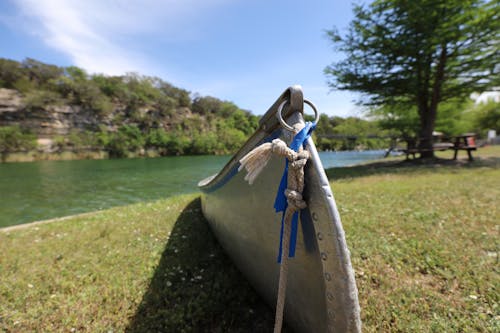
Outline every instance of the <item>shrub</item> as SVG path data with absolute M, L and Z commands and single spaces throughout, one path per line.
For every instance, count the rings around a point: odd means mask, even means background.
M 27 131 L 24 131 L 17 125 L 11 126 L 0 127 L 0 152 L 5 153 L 20 151 L 28 150 L 36 148 L 36 137 L 32 134 Z
M 27 93 L 25 100 L 25 105 L 26 109 L 30 110 L 39 109 L 43 108 L 49 105 L 58 105 L 62 103 L 61 96 L 57 93 L 52 91 L 40 90 L 34 90 Z
M 143 147 L 145 143 L 145 139 L 139 128 L 137 126 L 129 125 L 123 125 L 114 133 L 110 133 L 109 140 L 106 145 L 106 148 L 109 152 L 110 156 L 115 157 L 125 157 L 127 152 L 134 151 L 138 149 Z
M 158 148 L 167 146 L 169 139 L 169 137 L 167 133 L 164 129 L 160 128 L 155 128 L 157 129 L 151 129 L 147 135 L 146 138 L 146 146 L 151 147 L 156 147 Z

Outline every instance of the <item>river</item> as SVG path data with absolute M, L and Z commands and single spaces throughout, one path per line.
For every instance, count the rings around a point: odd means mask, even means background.
M 84 160 L 72 161 L 41 161 L 37 162 L 0 164 L 0 227 L 93 211 L 143 201 L 149 201 L 179 194 L 196 192 L 198 181 L 219 171 L 230 158 L 229 156 L 184 156 L 143 159 Z M 321 152 L 320 156 L 325 168 L 350 165 L 383 157 L 383 151 L 365 151 L 363 152 Z

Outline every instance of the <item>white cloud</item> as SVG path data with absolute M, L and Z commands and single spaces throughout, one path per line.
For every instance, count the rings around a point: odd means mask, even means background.
M 124 0 L 88 0 L 76 1 L 54 0 L 14 0 L 21 11 L 22 26 L 29 27 L 30 31 L 39 36 L 48 45 L 68 55 L 77 66 L 82 67 L 91 72 L 100 72 L 110 74 L 120 74 L 130 71 L 138 71 L 144 73 L 154 72 L 149 66 L 148 58 L 139 51 L 134 51 L 133 37 L 139 37 L 147 35 L 155 35 L 165 39 L 181 38 L 193 33 L 193 26 L 191 22 L 206 9 L 215 6 L 225 1 L 219 0 L 169 0 L 165 1 L 157 0 L 130 1 Z

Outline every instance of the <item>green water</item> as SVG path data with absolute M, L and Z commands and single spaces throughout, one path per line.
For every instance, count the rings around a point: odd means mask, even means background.
M 0 164 L 0 227 L 103 209 L 143 201 L 149 201 L 179 194 L 197 191 L 197 182 L 202 179 L 215 173 L 229 160 L 230 156 L 191 156 L 187 157 L 172 157 L 144 159 L 96 160 L 64 161 L 44 161 L 28 163 L 18 163 Z
M 187 157 L 171 157 L 143 159 L 97 160 L 62 161 L 41 161 L 37 162 L 0 164 L 0 227 L 87 212 L 144 201 L 149 201 L 185 193 L 197 192 L 197 182 L 219 171 L 231 157 L 228 156 L 191 156 Z M 325 168 L 355 164 L 368 160 L 382 157 L 383 151 L 367 151 L 363 152 L 324 152 L 319 154 Z

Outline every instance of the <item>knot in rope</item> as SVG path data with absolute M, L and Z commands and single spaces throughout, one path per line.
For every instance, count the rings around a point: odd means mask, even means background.
M 271 145 L 272 152 L 280 156 L 284 156 L 286 157 L 290 149 L 288 147 L 284 141 L 280 139 L 273 139 L 271 143 L 272 147 Z
M 306 208 L 307 206 L 306 202 L 302 199 L 302 194 L 298 192 L 287 188 L 285 191 L 285 195 L 287 198 L 287 202 L 290 209 L 294 211 L 298 211 L 298 210 Z
M 240 161 L 240 166 L 238 170 L 246 169 L 247 173 L 245 178 L 251 185 L 267 164 L 273 154 L 286 158 L 285 169 L 278 190 L 274 205 L 276 212 L 283 212 L 282 221 L 278 262 L 281 262 L 283 231 L 285 213 L 289 205 L 294 214 L 292 214 L 292 231 L 289 252 L 289 257 L 294 257 L 295 251 L 297 229 L 298 217 L 298 210 L 305 208 L 305 202 L 287 198 L 284 190 L 294 191 L 301 194 L 304 187 L 304 168 L 310 155 L 303 147 L 317 124 L 308 121 L 303 128 L 294 137 L 289 147 L 281 139 L 275 139 L 270 142 L 266 142 L 255 148 L 244 156 Z

